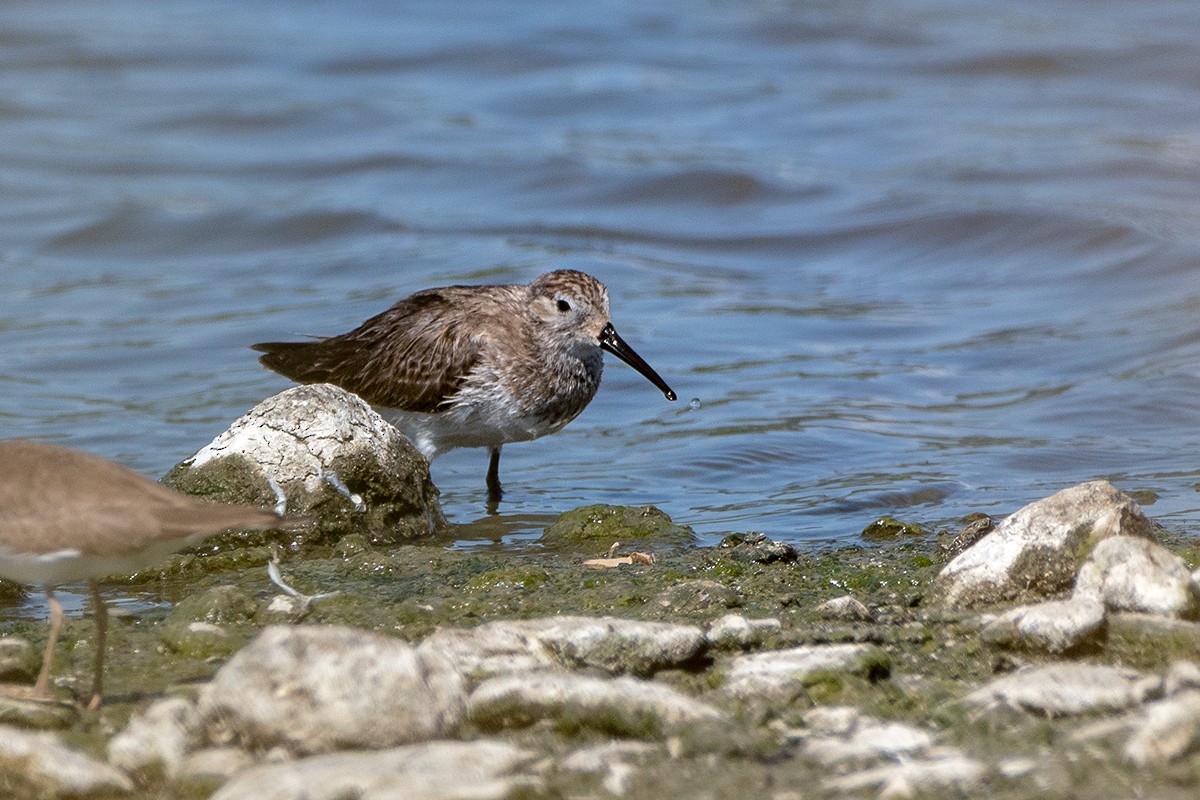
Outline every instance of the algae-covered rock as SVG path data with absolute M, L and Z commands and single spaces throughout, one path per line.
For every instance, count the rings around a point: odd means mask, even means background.
M 367 631 L 334 626 L 270 627 L 228 661 L 201 693 L 199 711 L 207 740 L 214 744 L 236 743 L 250 750 L 279 746 L 299 755 L 352 747 L 386 747 L 445 736 L 458 722 L 466 700 L 462 679 L 445 658 L 428 650 L 419 651 L 404 642 Z
M 694 662 L 705 646 L 704 632 L 696 626 L 605 617 L 582 617 L 565 615 L 525 620 L 500 620 L 469 629 L 444 628 L 427 637 L 418 648 L 421 653 L 430 652 L 448 660 L 471 682 L 508 674 L 527 675 L 534 672 L 577 667 L 593 667 L 613 673 L 651 674 L 662 669 L 679 667 Z
M 273 800 L 345 800 L 349 798 L 407 800 L 450 800 L 454 798 L 477 800 L 501 800 L 518 797 L 522 787 L 537 784 L 536 778 L 520 771 L 537 756 L 507 743 L 483 740 L 472 742 L 441 741 L 370 752 L 346 752 L 321 755 L 289 762 L 264 764 L 241 772 L 212 796 L 212 800 L 246 800 L 250 798 L 269 798 Z
M 776 618 L 750 619 L 738 614 L 728 614 L 709 623 L 706 627 L 705 634 L 706 641 L 711 645 L 716 647 L 744 649 L 759 645 L 782 630 L 782 623 Z
M 180 697 L 170 697 L 158 701 L 133 716 L 125 729 L 110 740 L 107 749 L 109 763 L 127 773 L 157 767 L 168 775 L 175 775 L 188 752 L 198 720 L 195 703 Z
M 919 537 L 927 535 L 927 531 L 918 524 L 904 522 L 890 516 L 884 516 L 867 525 L 861 533 L 863 539 L 870 541 L 884 541 L 909 537 Z
M 1063 653 L 1091 643 L 1103 633 L 1105 621 L 1105 608 L 1102 602 L 1089 598 L 1074 597 L 1067 600 L 1049 601 L 1034 605 L 1016 607 L 1007 611 L 988 623 L 981 633 L 984 641 L 1000 646 L 1044 651 L 1052 653 Z
M 168 617 L 168 621 L 200 621 L 212 623 L 238 623 L 249 622 L 254 618 L 258 604 L 256 598 L 244 588 L 229 584 L 222 584 L 183 598 L 173 607 Z
M 113 767 L 98 761 L 80 751 L 67 747 L 54 734 L 29 732 L 7 725 L 0 725 L 0 785 L 6 789 L 5 797 L 12 797 L 17 787 L 25 788 L 27 793 L 21 796 L 44 798 L 101 796 L 106 797 L 124 795 L 133 791 L 134 786 L 126 776 Z
M 836 644 L 832 645 L 809 645 L 737 656 L 729 662 L 722 691 L 734 699 L 749 700 L 768 698 L 785 701 L 804 689 L 809 679 L 831 673 L 854 674 L 869 678 L 884 677 L 890 672 L 890 659 L 880 648 L 869 644 Z
M 654 506 L 631 507 L 598 504 L 580 507 L 564 513 L 550 526 L 544 530 L 543 541 L 547 543 L 570 543 L 605 546 L 615 542 L 628 543 L 634 541 L 665 546 L 689 545 L 695 543 L 695 535 L 691 527 L 674 524 L 669 516 Z
M 952 560 L 936 578 L 935 588 L 950 607 L 966 608 L 1016 599 L 1040 599 L 1068 589 L 1072 585 L 1078 567 L 1089 548 L 1105 538 L 1121 535 L 1151 538 L 1155 527 L 1144 515 L 1135 501 L 1106 481 L 1092 481 L 1061 491 L 1050 497 L 1026 506 L 1002 521 L 997 528 Z
M 760 532 L 733 533 L 723 539 L 718 546 L 724 555 L 736 561 L 748 563 L 790 563 L 799 559 L 799 553 L 792 545 L 774 540 Z
M 426 461 L 402 435 L 358 397 L 326 383 L 294 387 L 260 403 L 209 444 L 171 470 L 163 481 L 181 491 L 222 501 L 257 504 L 300 515 L 313 523 L 313 527 L 290 537 L 335 539 L 350 533 L 362 533 L 375 542 L 393 542 L 427 535 L 445 523 Z M 269 533 L 250 538 L 239 534 L 238 543 L 258 544 Z
M 734 608 L 743 604 L 743 599 L 738 591 L 719 582 L 706 579 L 695 579 L 684 581 L 669 587 L 659 594 L 652 602 L 665 611 L 677 612 L 691 612 L 718 609 Z
M 1122 710 L 1139 705 L 1161 692 L 1161 679 L 1124 668 L 1105 664 L 1063 662 L 1033 666 L 998 678 L 968 695 L 964 700 L 968 705 L 985 708 L 1006 707 L 1051 717 L 1102 711 Z
M 26 639 L 14 636 L 0 637 L 0 682 L 32 682 L 37 674 L 41 664 L 41 656 L 35 647 Z
M 1110 610 L 1153 614 L 1170 617 L 1195 617 L 1200 607 L 1200 602 L 1191 585 L 1191 572 L 1183 560 L 1153 541 L 1125 536 L 1110 537 L 1097 545 L 1079 571 L 1075 586 L 1075 596 L 1090 598 L 1102 603 Z
M 559 673 L 542 673 L 529 676 L 516 675 L 493 678 L 480 685 L 469 698 L 468 713 L 471 721 L 487 731 L 529 725 L 541 720 L 554 720 L 560 727 L 598 730 L 607 734 L 643 738 L 657 738 L 682 727 L 699 723 L 720 723 L 728 719 L 724 713 L 665 685 L 629 677 L 610 679 Z

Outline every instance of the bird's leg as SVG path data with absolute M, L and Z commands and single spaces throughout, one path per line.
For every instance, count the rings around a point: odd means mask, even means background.
M 34 687 L 34 694 L 41 697 L 49 697 L 48 682 L 56 644 L 61 629 L 63 618 L 63 609 L 56 597 L 52 586 L 46 585 L 44 589 L 49 607 L 49 637 L 44 652 L 42 665 Z
M 502 489 L 498 474 L 499 464 L 502 445 L 498 445 L 489 449 L 490 457 L 486 480 L 489 506 L 493 506 L 499 503 L 503 495 Z
M 103 689 L 103 672 L 106 648 L 107 622 L 107 609 L 96 582 L 91 580 L 90 585 L 93 609 L 97 630 L 92 696 L 88 705 L 89 710 L 96 710 L 101 704 Z

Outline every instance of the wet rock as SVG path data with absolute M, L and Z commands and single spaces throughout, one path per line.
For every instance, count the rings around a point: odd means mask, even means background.
M 544 530 L 543 541 L 548 544 L 583 544 L 604 549 L 617 542 L 624 544 L 636 543 L 640 548 L 648 545 L 671 546 L 689 545 L 695 543 L 695 535 L 691 527 L 674 524 L 669 516 L 654 506 L 637 507 L 605 505 L 588 505 L 563 513 L 553 524 Z
M 1134 500 L 1105 481 L 1092 481 L 1059 492 L 1051 497 L 1032 503 L 1003 520 L 996 529 L 950 562 L 936 578 L 935 587 L 948 606 L 965 608 L 1017 599 L 1039 599 L 1068 589 L 1073 582 L 1077 564 L 1085 551 L 1100 540 L 1117 535 L 1152 537 L 1154 528 Z
M 742 605 L 743 599 L 737 591 L 716 581 L 704 579 L 684 581 L 669 587 L 658 595 L 652 602 L 663 609 L 678 612 L 692 612 L 719 609 L 733 608 Z
M 437 631 L 420 644 L 420 649 L 439 653 L 450 660 L 468 680 L 477 681 L 492 676 L 578 666 L 596 667 L 612 673 L 651 674 L 657 670 L 688 664 L 698 657 L 705 645 L 704 632 L 695 626 L 600 617 L 596 618 L 563 616 L 524 620 L 501 620 L 470 629 L 445 629 Z
M 816 735 L 808 739 L 802 751 L 805 757 L 827 767 L 845 768 L 850 765 L 868 764 L 884 759 L 896 760 L 914 757 L 926 751 L 934 745 L 934 737 L 928 732 L 917 727 L 895 722 L 884 722 L 861 715 L 856 715 L 851 725 L 831 731 L 828 726 L 830 720 L 823 718 L 815 721 L 812 727 Z M 811 719 L 806 715 L 806 724 Z
M 199 718 L 194 702 L 176 697 L 157 701 L 143 711 L 134 715 L 125 729 L 110 740 L 107 747 L 108 762 L 124 772 L 134 772 L 156 767 L 169 777 L 175 775 L 187 754 L 199 725 Z
M 888 674 L 889 664 L 886 654 L 877 647 L 867 644 L 840 644 L 836 645 L 811 645 L 737 656 L 730 661 L 721 691 L 737 700 L 752 701 L 772 698 L 785 701 L 804 689 L 806 681 L 816 675 L 827 673 L 844 673 L 875 677 Z
M 255 758 L 244 750 L 234 747 L 221 747 L 219 748 L 204 748 L 187 754 L 178 765 L 175 775 L 179 780 L 195 782 L 202 781 L 206 782 L 223 783 L 237 774 L 255 765 Z
M 234 585 L 219 585 L 185 597 L 175 604 L 168 616 L 168 621 L 200 621 L 214 623 L 240 623 L 253 621 L 257 608 L 257 599 L 245 589 Z
M 533 759 L 533 754 L 508 744 L 483 740 L 471 742 L 440 741 L 373 752 L 352 752 L 323 755 L 282 763 L 258 766 L 238 774 L 213 795 L 211 800 L 246 800 L 250 798 L 276 800 L 425 800 L 502 800 L 513 796 L 524 787 L 536 788 L 538 780 L 519 771 Z
M 1103 634 L 1106 618 L 1104 604 L 1092 598 L 1078 596 L 1067 600 L 1051 601 L 1010 609 L 989 622 L 981 633 L 986 642 L 999 646 L 1043 651 L 1056 654 L 1067 652 L 1096 641 Z
M 1125 757 L 1138 766 L 1167 763 L 1196 750 L 1200 743 L 1200 691 L 1192 689 L 1149 705 L 1145 708 L 1133 734 L 1127 742 L 1124 751 Z
M 1164 676 L 1164 692 L 1168 697 L 1187 690 L 1200 689 L 1200 664 L 1190 661 L 1181 660 L 1172 663 Z
M 159 638 L 163 645 L 173 653 L 193 659 L 223 658 L 233 655 L 245 642 L 248 635 L 244 633 L 235 637 L 224 627 L 213 623 L 196 621 L 175 621 L 164 624 L 159 631 Z
M 782 625 L 778 619 L 770 618 L 750 620 L 740 614 L 728 614 L 709 623 L 705 631 L 705 639 L 710 645 L 733 649 L 745 649 L 760 645 L 771 637 L 782 630 Z
M 1138 705 L 1161 693 L 1161 680 L 1154 676 L 1147 676 L 1132 670 L 1102 664 L 1082 663 L 1056 663 L 1022 669 L 997 679 L 968 695 L 964 701 L 969 705 L 986 709 L 999 707 L 1012 708 L 1049 717 L 1056 717 L 1102 711 L 1121 711 Z
M 648 743 L 629 741 L 612 741 L 584 748 L 572 752 L 558 764 L 560 770 L 597 774 L 603 775 L 602 786 L 610 795 L 623 796 L 630 790 L 630 780 L 636 769 L 632 762 L 641 760 L 658 751 L 659 747 Z
M 281 497 L 286 498 L 286 511 L 313 520 L 321 537 L 337 538 L 356 531 L 376 542 L 393 542 L 427 535 L 445 523 L 429 473 L 427 462 L 403 436 L 358 397 L 326 383 L 295 387 L 261 402 L 205 447 L 170 471 L 163 482 L 183 491 L 225 501 L 278 507 Z M 256 542 L 243 536 L 238 542 Z
M 0 682 L 23 683 L 33 683 L 41 666 L 41 653 L 26 639 L 14 636 L 0 637 Z
M 1169 617 L 1192 617 L 1200 608 L 1197 597 L 1191 587 L 1191 573 L 1184 561 L 1153 541 L 1125 536 L 1114 536 L 1099 543 L 1080 569 L 1075 586 L 1075 596 L 1095 598 L 1111 610 L 1145 613 Z
M 953 535 L 945 535 L 938 541 L 938 553 L 943 558 L 953 558 L 966 550 L 995 529 L 995 522 L 988 515 L 981 513 L 974 513 L 961 520 L 963 527 Z
M 791 563 L 799 558 L 798 552 L 792 545 L 771 539 L 761 532 L 749 532 L 744 534 L 732 534 L 724 538 L 718 546 L 726 557 L 736 561 L 748 563 Z
M 30 732 L 0 723 L 0 772 L 4 786 L 22 785 L 29 790 L 29 796 L 41 798 L 71 797 L 133 792 L 133 785 L 127 777 L 116 769 L 64 745 L 52 734 L 41 732 Z
M 896 764 L 890 764 L 827 780 L 824 785 L 833 791 L 847 793 L 861 792 L 866 789 L 877 789 L 880 800 L 898 800 L 902 798 L 916 798 L 950 790 L 961 796 L 972 796 L 981 788 L 988 771 L 984 763 L 966 757 L 956 751 L 950 751 L 939 757 L 909 760 Z
M 815 610 L 824 618 L 834 620 L 851 621 L 860 621 L 869 622 L 874 620 L 874 616 L 868 607 L 855 598 L 849 595 L 831 599 L 820 604 Z
M 79 708 L 74 703 L 17 694 L 0 693 L 0 719 L 5 723 L 16 725 L 24 728 L 44 730 L 66 728 L 76 723 L 79 718 Z
M 662 684 L 629 677 L 607 679 L 564 673 L 541 673 L 527 676 L 514 675 L 490 679 L 481 684 L 470 696 L 468 707 L 470 720 L 484 730 L 498 730 L 511 727 L 523 727 L 542 720 L 552 720 L 560 727 L 597 730 L 612 735 L 642 738 L 659 738 L 679 728 L 700 723 L 717 723 L 727 720 L 723 712 Z
M 862 538 L 868 541 L 887 541 L 902 538 L 926 536 L 928 532 L 918 524 L 903 522 L 891 516 L 884 516 L 867 525 L 861 533 Z
M 419 651 L 402 641 L 361 630 L 333 626 L 269 627 L 225 664 L 201 694 L 198 708 L 209 744 L 235 743 L 250 750 L 280 746 L 294 753 L 308 754 L 349 747 L 386 747 L 440 737 L 456 726 L 464 711 L 465 693 L 461 676 L 444 657 L 430 650 Z

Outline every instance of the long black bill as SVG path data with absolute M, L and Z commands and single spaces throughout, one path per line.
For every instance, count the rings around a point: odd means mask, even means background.
M 674 401 L 678 398 L 675 393 L 658 374 L 655 370 L 648 365 L 617 333 L 612 324 L 608 323 L 600 333 L 599 342 L 602 349 L 616 356 L 635 369 L 663 392 L 667 400 Z

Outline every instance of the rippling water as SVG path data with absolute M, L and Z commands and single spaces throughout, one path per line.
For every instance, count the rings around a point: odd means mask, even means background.
M 250 342 L 344 331 L 415 289 L 451 283 L 526 281 L 548 268 L 584 268 L 610 285 L 616 328 L 681 394 L 673 405 L 633 371 L 613 361 L 594 404 L 560 435 L 505 449 L 506 500 L 498 518 L 484 515 L 485 452 L 457 451 L 434 463 L 434 479 L 464 540 L 532 536 L 552 514 L 588 502 L 655 503 L 711 541 L 728 531 L 759 530 L 794 542 L 855 541 L 865 525 L 885 512 L 937 527 L 978 509 L 999 515 L 1065 486 L 1100 475 L 1157 502 L 1148 510 L 1171 528 L 1200 532 L 1200 78 L 1200 6 L 1190 2 L 699 2 L 297 2 L 38 2 L 6 3 L 0 35 L 0 435 L 57 439 L 158 475 L 200 447 L 255 402 L 290 385 L 257 364 Z

